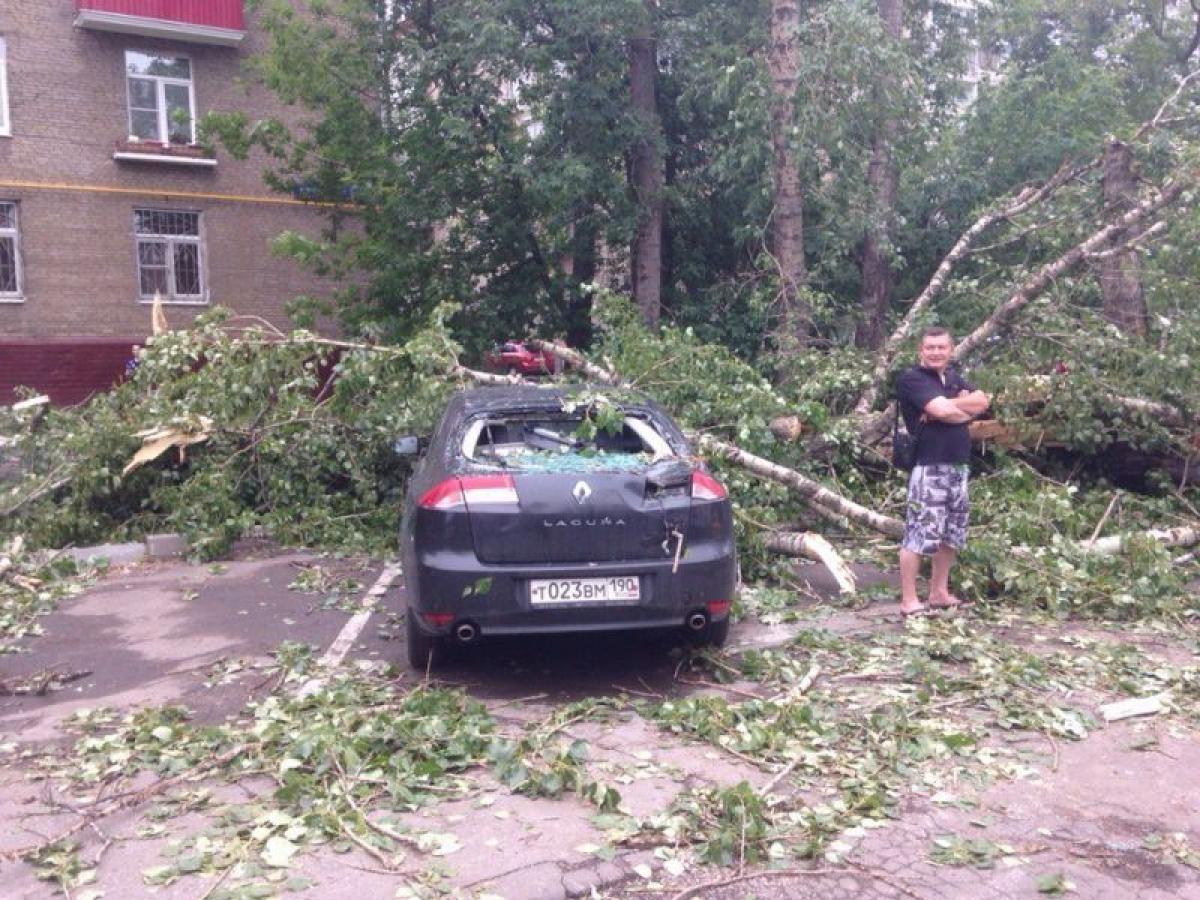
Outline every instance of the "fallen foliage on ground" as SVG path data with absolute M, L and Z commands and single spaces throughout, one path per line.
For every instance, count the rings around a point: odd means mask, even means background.
M 111 839 L 106 820 L 124 809 L 138 811 L 137 837 L 163 842 L 163 861 L 141 872 L 148 887 L 202 876 L 216 898 L 271 896 L 315 886 L 297 865 L 305 853 L 358 851 L 417 899 L 452 894 L 453 857 L 470 842 L 465 834 L 414 827 L 410 812 L 458 799 L 485 810 L 505 791 L 550 800 L 572 793 L 591 807 L 597 841 L 579 850 L 604 859 L 630 847 L 654 852 L 651 886 L 704 866 L 824 866 L 856 873 L 855 848 L 870 830 L 890 827 L 906 798 L 970 809 L 976 792 L 997 781 L 1033 778 L 1058 765 L 1057 741 L 1081 741 L 1102 724 L 1101 705 L 1121 698 L 1157 696 L 1163 704 L 1133 750 L 1153 750 L 1158 728 L 1186 731 L 1200 725 L 1200 667 L 1169 662 L 1162 650 L 1197 651 L 1162 627 L 1075 630 L 1051 619 L 957 617 L 913 622 L 905 628 L 836 633 L 813 623 L 784 646 L 730 656 L 707 652 L 681 661 L 679 690 L 653 699 L 619 693 L 560 705 L 547 716 L 523 721 L 500 717 L 459 690 L 427 682 L 411 685 L 378 671 L 327 673 L 320 689 L 299 697 L 294 688 L 314 674 L 312 648 L 285 644 L 276 652 L 274 690 L 224 725 L 198 726 L 181 706 L 152 707 L 125 714 L 103 709 L 80 710 L 65 726 L 78 735 L 73 749 L 49 751 L 4 744 L 5 759 L 44 783 L 44 803 L 73 822 L 58 833 L 17 853 L 75 897 L 94 880 Z M 687 785 L 659 812 L 633 816 L 622 805 L 623 769 L 605 761 L 574 728 L 638 714 L 670 735 L 703 743 L 762 774 L 752 783 Z M 1024 849 L 968 835 L 940 835 L 928 849 L 930 860 L 943 865 L 992 866 L 1002 857 L 1025 860 Z M 1147 833 L 1147 846 L 1180 865 L 1193 865 L 1194 851 L 1173 837 Z M 742 614 L 772 619 L 775 600 L 751 591 Z M 634 775 L 655 756 L 649 749 L 632 764 Z M 808 615 L 837 614 L 836 608 L 809 607 Z

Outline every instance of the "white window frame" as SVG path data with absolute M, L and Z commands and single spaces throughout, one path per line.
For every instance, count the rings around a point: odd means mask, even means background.
M 12 132 L 11 127 L 10 109 L 8 99 L 7 59 L 5 38 L 0 34 L 0 136 L 11 136 Z
M 0 239 L 11 238 L 13 243 L 13 249 L 16 272 L 16 290 L 12 292 L 0 291 L 0 303 L 20 303 L 24 302 L 20 238 L 20 215 L 19 204 L 16 200 L 0 199 L 0 204 L 11 205 L 13 209 L 14 226 L 10 228 L 0 226 Z
M 168 292 L 160 297 L 162 304 L 187 305 L 196 306 L 209 304 L 209 291 L 207 285 L 207 257 L 204 235 L 204 218 L 201 211 L 192 209 L 175 209 L 156 207 L 135 207 L 133 213 L 134 250 L 135 272 L 139 304 L 152 304 L 156 294 L 142 294 L 140 246 L 144 243 L 166 243 L 166 271 Z M 177 214 L 181 213 L 195 215 L 197 219 L 197 235 L 172 235 L 138 231 L 138 212 L 147 212 Z M 177 294 L 175 280 L 174 249 L 177 244 L 191 244 L 197 246 L 197 263 L 200 294 Z
M 188 90 L 190 121 L 189 146 L 196 143 L 195 67 L 193 58 L 187 53 L 173 52 L 158 52 L 147 50 L 127 48 L 122 57 L 126 88 L 127 122 L 127 133 L 131 139 L 137 137 L 133 129 L 133 110 L 131 90 L 131 80 L 135 78 L 154 82 L 158 123 L 158 133 L 157 142 L 165 146 L 170 146 L 170 134 L 171 130 L 166 101 L 166 85 L 186 86 Z M 175 78 L 163 76 L 130 73 L 128 59 L 129 53 L 136 53 L 148 56 L 168 57 L 187 60 L 190 74 L 188 79 Z

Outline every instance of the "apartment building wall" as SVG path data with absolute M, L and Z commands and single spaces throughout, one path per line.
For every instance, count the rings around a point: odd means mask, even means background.
M 218 152 L 215 166 L 113 159 L 130 132 L 124 55 L 127 49 L 190 59 L 195 112 L 243 110 L 252 118 L 290 114 L 267 92 L 239 81 L 243 61 L 259 45 L 250 20 L 240 47 L 217 46 L 76 28 L 74 0 L 6 0 L 0 6 L 0 38 L 5 42 L 10 135 L 0 137 L 0 202 L 16 202 L 21 278 L 20 298 L 0 298 L 0 342 L 46 342 L 60 348 L 78 338 L 81 346 L 95 346 L 95 337 L 138 344 L 149 331 L 150 299 L 140 295 L 134 209 L 199 212 L 203 302 L 164 302 L 169 324 L 182 326 L 216 304 L 285 325 L 284 305 L 293 296 L 326 292 L 331 289 L 291 261 L 275 258 L 268 252 L 269 239 L 287 229 L 317 235 L 324 221 L 318 208 L 268 192 L 260 176 L 267 162 L 258 155 L 241 162 Z M 0 394 L 20 377 L 0 345 Z

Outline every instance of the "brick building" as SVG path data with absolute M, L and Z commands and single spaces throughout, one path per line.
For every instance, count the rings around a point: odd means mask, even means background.
M 206 155 L 195 143 L 196 119 L 209 110 L 243 110 L 252 118 L 287 113 L 267 91 L 239 80 L 246 57 L 255 51 L 256 37 L 239 0 L 3 0 L 0 4 L 0 403 L 10 402 L 15 384 L 26 384 L 50 393 L 55 402 L 74 402 L 108 385 L 122 372 L 131 348 L 149 334 L 151 302 L 159 294 L 170 325 L 180 327 L 217 304 L 285 325 L 285 302 L 298 295 L 323 292 L 310 273 L 267 252 L 270 239 L 286 229 L 316 235 L 322 224 L 318 208 L 268 191 L 260 175 L 267 164 L 261 156 L 239 161 L 222 154 Z

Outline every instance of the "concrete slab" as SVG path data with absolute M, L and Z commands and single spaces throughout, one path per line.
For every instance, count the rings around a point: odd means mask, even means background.
M 155 560 L 171 559 L 185 556 L 189 549 L 188 543 L 182 535 L 174 533 L 147 535 L 144 541 L 148 558 Z
M 78 562 L 84 563 L 105 560 L 112 566 L 120 566 L 140 562 L 146 558 L 146 545 L 142 542 L 133 542 L 129 543 L 119 543 L 105 544 L 82 548 L 72 548 L 66 551 L 66 555 Z

